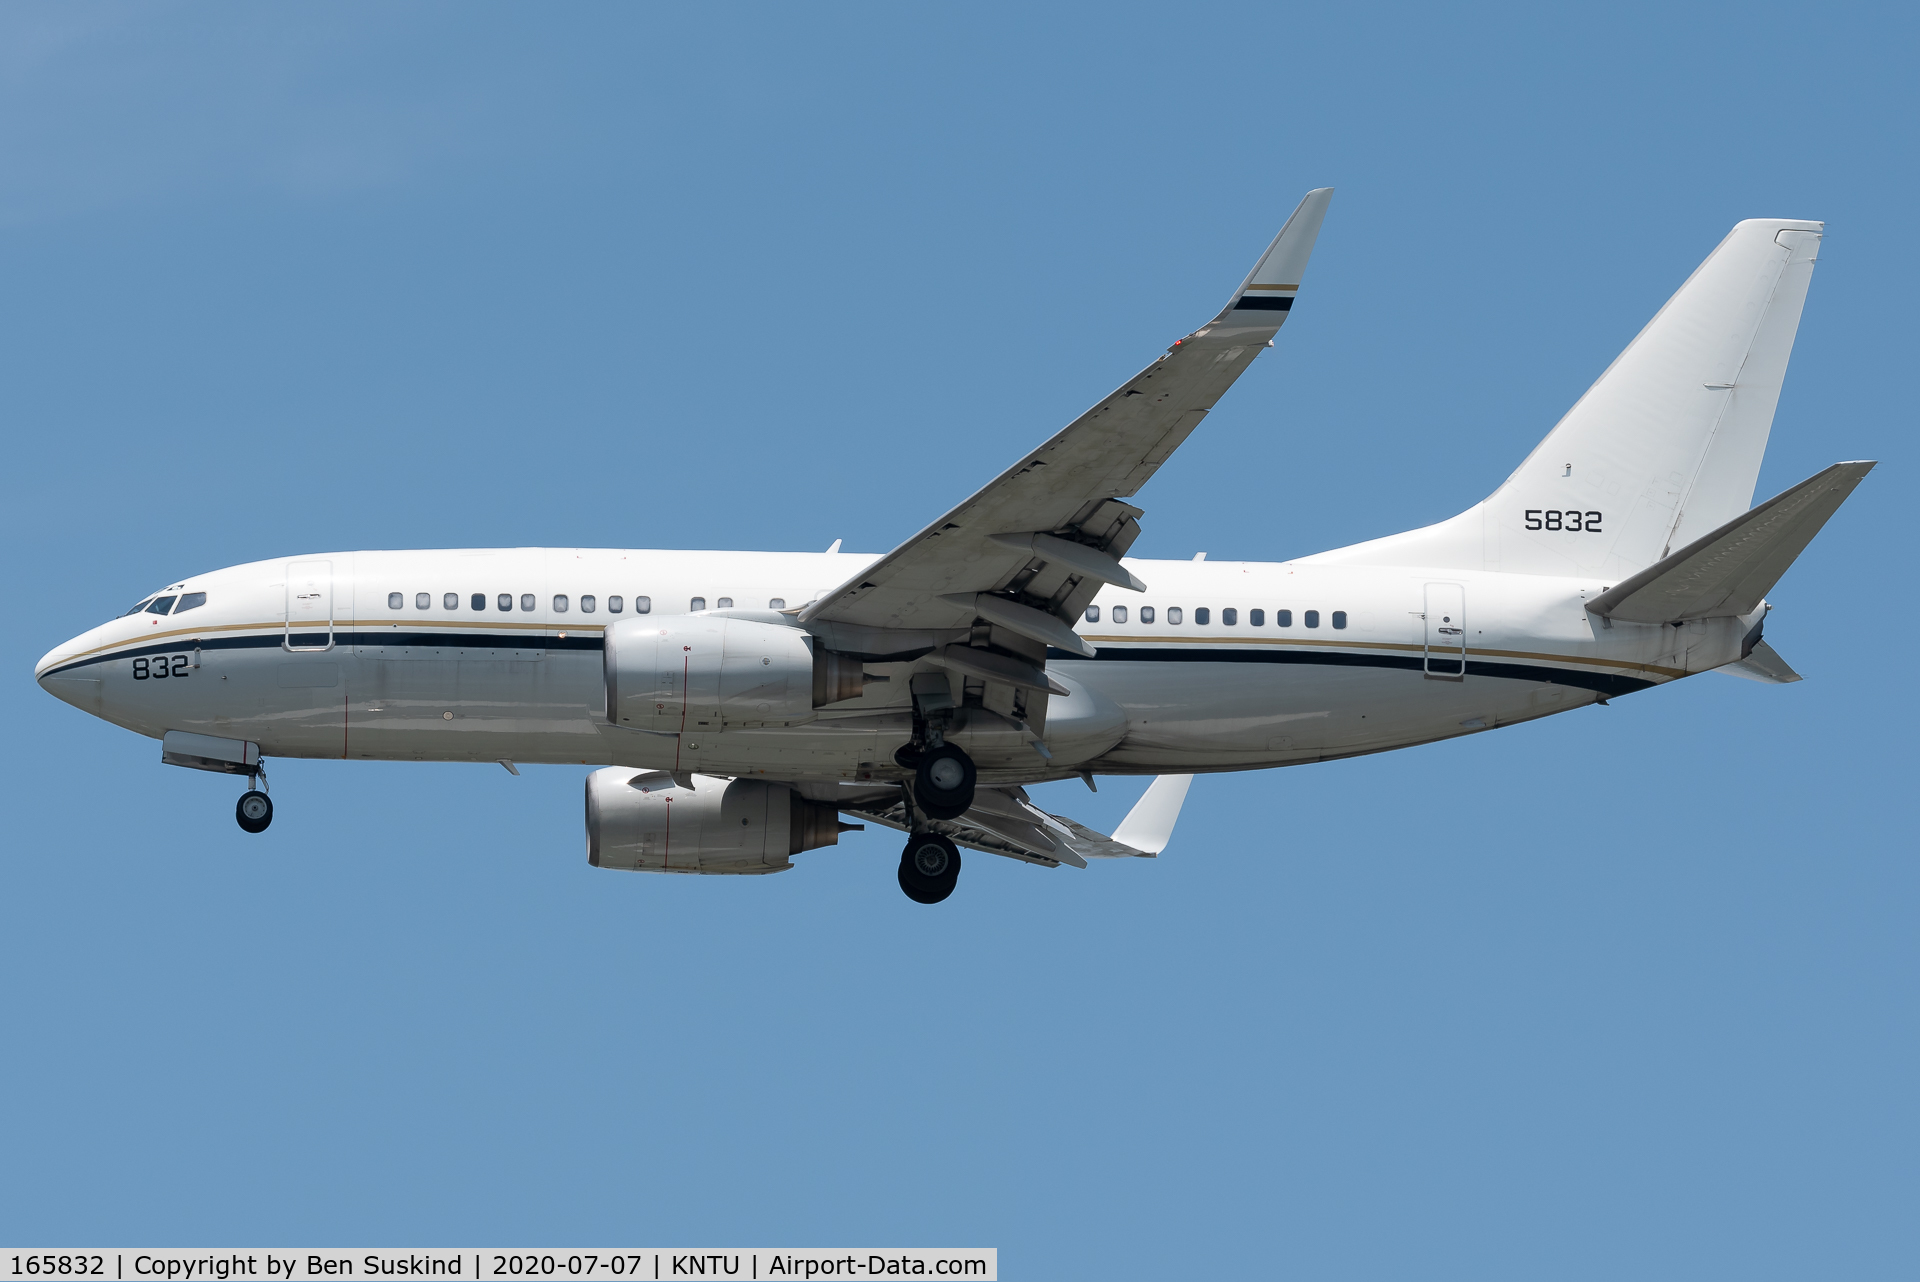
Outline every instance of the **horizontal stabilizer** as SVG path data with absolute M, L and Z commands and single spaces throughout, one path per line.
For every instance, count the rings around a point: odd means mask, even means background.
M 1604 618 L 1651 624 L 1715 617 L 1738 616 L 1751 613 L 1874 465 L 1874 461 L 1841 462 L 1745 513 L 1623 581 L 1589 602 L 1586 609 Z
M 1801 681 L 1803 677 L 1795 671 L 1764 641 L 1758 641 L 1746 658 L 1714 670 L 1723 673 L 1769 684 L 1785 684 Z

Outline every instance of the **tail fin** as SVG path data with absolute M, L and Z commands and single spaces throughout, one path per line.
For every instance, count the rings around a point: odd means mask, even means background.
M 1494 495 L 1448 522 L 1317 556 L 1323 562 L 1416 565 L 1619 578 L 1653 563 L 1749 509 L 1822 233 L 1820 222 L 1758 218 L 1740 222 Z

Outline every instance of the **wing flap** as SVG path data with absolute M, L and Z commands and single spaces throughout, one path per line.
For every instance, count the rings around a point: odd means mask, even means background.
M 1111 838 L 1063 816 L 1052 815 L 1035 807 L 1022 787 L 979 788 L 974 805 L 956 820 L 921 821 L 927 829 L 940 833 L 960 846 L 1053 868 L 1063 863 L 1086 869 L 1089 858 L 1151 858 L 1165 847 L 1192 776 L 1158 777 Z M 854 804 L 840 803 L 840 809 L 886 827 L 907 832 L 910 819 L 903 801 L 896 798 L 871 798 Z M 1123 837 L 1130 832 L 1147 846 L 1131 845 Z

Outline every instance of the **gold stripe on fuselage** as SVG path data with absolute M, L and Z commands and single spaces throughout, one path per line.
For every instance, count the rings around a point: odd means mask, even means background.
M 1235 638 L 1153 637 L 1082 634 L 1082 639 L 1097 644 L 1120 646 L 1131 645 L 1186 645 L 1279 646 L 1355 650 L 1380 650 L 1416 654 L 1426 653 L 1426 647 L 1401 643 L 1376 643 L 1340 640 L 1240 637 Z M 1474 648 L 1470 647 L 1465 651 L 1469 657 L 1517 658 L 1598 667 L 1627 669 L 1677 677 L 1689 675 L 1684 670 L 1639 662 L 1549 653 Z M 1443 656 L 1452 652 L 1435 651 Z
M 125 639 L 61 657 L 61 663 L 67 663 L 119 649 L 143 645 L 168 638 L 193 638 L 222 633 L 276 631 L 287 631 L 290 626 L 283 621 L 273 621 L 166 630 Z M 422 620 L 404 626 L 423 628 L 565 633 L 570 632 L 603 632 L 607 625 L 597 624 L 559 626 L 547 624 L 453 620 Z M 383 627 L 394 628 L 402 626 L 388 619 L 377 621 L 343 620 L 324 625 L 317 623 L 292 625 L 295 630 L 318 631 L 324 626 L 330 631 Z
M 1413 654 L 1426 653 L 1420 645 L 1298 638 L 1152 637 L 1084 634 L 1082 638 L 1092 643 L 1119 646 L 1158 645 L 1283 647 L 1388 651 Z M 403 625 L 384 619 L 334 621 L 329 630 L 354 630 L 408 627 L 415 630 L 434 629 L 569 633 L 605 632 L 606 624 L 575 624 L 562 627 L 552 624 L 474 620 L 418 620 Z M 289 625 L 279 621 L 168 630 L 130 638 L 60 657 L 61 666 L 120 649 L 131 648 L 170 638 L 195 638 L 219 633 L 285 631 Z M 1552 653 L 1473 648 L 1467 648 L 1468 657 L 1509 658 L 1646 672 L 1676 678 L 1688 675 L 1684 670 L 1644 663 Z M 354 644 L 378 644 L 366 637 L 356 636 Z M 310 631 L 318 630 L 318 625 L 296 625 Z

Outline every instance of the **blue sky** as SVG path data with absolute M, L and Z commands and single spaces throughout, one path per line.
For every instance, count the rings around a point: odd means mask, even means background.
M 17 4 L 0 13 L 0 496 L 16 608 L 0 684 L 9 839 L 0 858 L 0 1234 L 71 1243 L 996 1245 L 1006 1277 L 1877 1277 L 1912 1273 L 1917 1175 L 1913 786 L 1913 462 L 1915 20 L 1897 6 L 927 7 Z M 232 780 L 160 766 L 157 747 L 48 698 L 29 678 L 42 652 L 181 575 L 250 559 L 349 548 L 525 544 L 887 550 L 1213 313 L 1305 189 L 1339 189 L 1284 337 L 1142 494 L 1145 556 L 1281 559 L 1437 520 L 1491 491 L 1738 218 L 1785 215 L 1829 224 L 1759 491 L 1770 495 L 1840 458 L 1883 462 L 1775 592 L 1768 638 L 1808 680 L 1776 689 L 1714 675 L 1498 734 L 1354 762 L 1200 780 L 1161 860 L 1053 873 L 977 856 L 951 902 L 927 911 L 898 894 L 891 834 L 857 836 L 774 879 L 654 878 L 593 871 L 582 857 L 579 769 L 281 762 L 269 835 L 234 828 Z M 1100 827 L 1124 814 L 1139 782 L 1045 789 L 1045 804 Z

